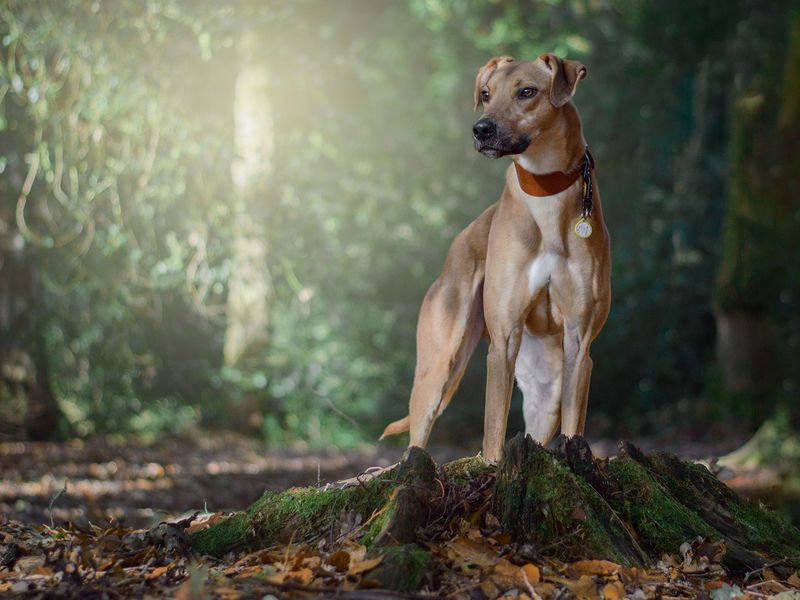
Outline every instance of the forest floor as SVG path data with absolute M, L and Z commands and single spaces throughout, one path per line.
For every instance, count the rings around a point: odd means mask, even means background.
M 370 563 L 358 543 L 332 554 L 293 544 L 270 550 L 229 556 L 221 560 L 200 559 L 190 553 L 184 532 L 226 513 L 246 508 L 266 490 L 282 490 L 294 486 L 311 486 L 348 478 L 374 466 L 388 466 L 401 458 L 401 448 L 381 448 L 358 451 L 298 452 L 269 450 L 254 440 L 230 434 L 205 434 L 192 437 L 173 437 L 149 444 L 98 439 L 60 443 L 0 442 L 0 592 L 15 592 L 29 596 L 85 597 L 88 592 L 103 598 L 162 595 L 184 598 L 216 598 L 307 596 L 311 587 L 323 594 L 346 590 L 351 597 L 392 597 L 392 593 L 368 590 Z M 473 522 L 455 539 L 438 550 L 456 573 L 442 589 L 455 597 L 492 598 L 510 591 L 512 596 L 598 598 L 668 596 L 730 598 L 741 588 L 757 599 L 781 593 L 798 594 L 783 597 L 800 598 L 793 581 L 779 581 L 766 570 L 746 582 L 729 580 L 709 562 L 699 571 L 690 544 L 649 571 L 629 569 L 600 560 L 568 564 L 542 558 L 536 565 L 506 549 L 502 540 Z M 747 495 L 770 498 L 779 483 L 769 472 L 726 474 L 727 483 Z M 685 457 L 708 457 L 731 450 L 729 446 L 695 444 L 674 440 L 636 440 L 644 450 L 657 446 Z M 440 464 L 467 454 L 462 450 L 433 447 L 430 454 Z M 591 445 L 599 457 L 615 453 L 615 443 L 601 439 Z

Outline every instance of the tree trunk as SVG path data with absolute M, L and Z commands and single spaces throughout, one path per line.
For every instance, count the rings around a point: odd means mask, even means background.
M 800 251 L 800 222 L 798 218 L 797 174 L 800 170 L 800 74 L 797 67 L 800 56 L 800 14 L 795 13 L 791 19 L 783 66 L 783 77 L 753 77 L 754 83 L 740 93 L 735 112 L 731 142 L 732 165 L 730 198 L 726 218 L 725 244 L 719 273 L 717 303 L 718 356 L 726 392 L 747 393 L 761 406 L 777 405 L 774 416 L 768 419 L 746 445 L 724 459 L 723 463 L 735 467 L 768 465 L 795 475 L 800 461 L 800 409 L 793 394 L 785 392 L 798 387 L 797 369 L 800 353 L 791 340 L 800 333 L 796 316 L 800 303 L 800 277 L 795 259 Z M 763 60 L 758 69 L 767 69 L 777 61 Z M 780 82 L 774 89 L 767 89 L 765 83 L 774 79 Z
M 272 289 L 268 265 L 268 243 L 263 226 L 266 182 L 270 170 L 273 145 L 273 125 L 271 119 L 266 66 L 260 56 L 256 35 L 251 32 L 242 37 L 239 50 L 241 65 L 236 82 L 234 110 L 236 158 L 231 170 L 236 204 L 235 210 L 236 238 L 234 244 L 233 263 L 228 295 L 227 325 L 223 351 L 225 366 L 245 369 L 260 358 L 268 337 L 268 304 Z
M 44 324 L 38 302 L 36 273 L 22 237 L 14 231 L 10 235 L 0 236 L 0 424 L 0 436 L 8 436 L 14 439 L 26 438 L 36 440 L 52 439 L 57 437 L 62 419 L 62 413 L 52 390 L 48 372 L 43 330 Z M 0 231 L 8 227 L 0 211 Z
M 435 558 L 426 551 L 423 541 L 449 540 L 463 521 L 483 514 L 484 523 L 495 523 L 515 541 L 531 545 L 537 554 L 571 560 L 587 558 L 604 559 L 631 566 L 654 565 L 664 553 L 677 554 L 681 545 L 700 536 L 725 547 L 722 563 L 730 573 L 738 575 L 795 554 L 800 544 L 800 531 L 763 507 L 739 497 L 703 467 L 660 452 L 646 456 L 630 444 L 622 443 L 618 457 L 610 460 L 595 460 L 583 438 L 562 439 L 555 454 L 520 434 L 506 445 L 505 457 L 496 468 L 477 457 L 458 460 L 437 468 L 425 451 L 412 447 L 398 465 L 371 479 L 363 477 L 324 488 L 295 488 L 282 493 L 267 492 L 245 512 L 236 513 L 192 536 L 192 545 L 199 553 L 219 556 L 234 550 L 253 549 L 283 543 L 334 543 L 356 539 L 369 548 L 369 555 L 384 557 L 376 576 L 382 586 L 405 591 L 416 590 Z M 796 557 L 774 567 L 786 576 L 798 566 Z
M 235 85 L 234 112 L 234 140 L 236 155 L 231 170 L 234 193 L 234 221 L 236 226 L 227 301 L 227 320 L 223 348 L 223 363 L 225 367 L 246 373 L 263 366 L 265 350 L 268 342 L 269 304 L 272 291 L 272 283 L 268 265 L 268 242 L 265 225 L 268 212 L 266 201 L 267 180 L 270 172 L 273 147 L 273 127 L 271 116 L 267 69 L 262 58 L 263 54 L 254 33 L 248 32 L 242 37 L 238 48 L 240 66 Z M 254 433 L 260 430 L 265 408 L 262 395 L 252 391 L 246 391 L 242 394 L 232 394 L 233 402 L 225 422 L 216 425 Z

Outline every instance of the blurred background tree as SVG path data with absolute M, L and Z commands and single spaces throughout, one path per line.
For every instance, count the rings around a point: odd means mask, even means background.
M 373 440 L 384 424 L 405 412 L 413 369 L 415 315 L 454 235 L 499 196 L 505 161 L 490 162 L 471 150 L 471 89 L 476 69 L 493 54 L 532 58 L 547 50 L 585 62 L 590 72 L 576 99 L 598 167 L 614 256 L 614 301 L 610 319 L 596 345 L 589 425 L 591 435 L 631 436 L 682 431 L 697 438 L 736 440 L 774 412 L 783 450 L 797 422 L 797 367 L 800 351 L 798 236 L 798 17 L 790 0 L 656 3 L 603 0 L 212 1 L 4 0 L 0 12 L 0 431 L 3 437 L 85 436 L 94 433 L 154 433 L 198 427 L 229 427 L 255 432 L 273 444 L 346 445 Z M 479 446 L 485 361 L 476 357 L 435 435 L 438 442 Z M 509 431 L 522 426 L 518 400 Z

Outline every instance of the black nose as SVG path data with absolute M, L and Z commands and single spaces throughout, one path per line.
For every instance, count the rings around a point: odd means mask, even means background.
M 484 141 L 493 136 L 496 132 L 496 124 L 492 121 L 488 119 L 480 119 L 473 127 L 473 134 L 476 140 L 480 141 Z

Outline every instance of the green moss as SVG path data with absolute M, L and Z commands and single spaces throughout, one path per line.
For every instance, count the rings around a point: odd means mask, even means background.
M 240 541 L 246 538 L 247 522 L 245 513 L 236 513 L 208 529 L 200 531 L 192 535 L 191 540 L 193 549 L 200 554 L 216 556 L 222 555 L 227 551 L 236 547 Z
M 193 547 L 199 552 L 218 556 L 234 548 L 265 547 L 281 542 L 299 542 L 325 535 L 343 513 L 357 513 L 363 520 L 367 520 L 387 503 L 395 489 L 404 484 L 428 486 L 435 476 L 436 466 L 424 449 L 410 448 L 399 465 L 377 477 L 343 489 L 294 488 L 283 492 L 267 492 L 246 511 L 235 515 L 194 536 L 192 540 Z M 393 514 L 391 505 L 386 513 L 378 516 L 365 536 L 371 544 Z
M 467 457 L 444 464 L 442 468 L 449 483 L 456 486 L 463 486 L 469 484 L 474 478 L 492 474 L 496 471 L 496 467 L 485 461 L 482 456 L 478 455 L 472 457 Z
M 718 530 L 746 547 L 760 550 L 779 557 L 796 555 L 800 546 L 800 532 L 783 517 L 758 504 L 743 498 L 722 483 L 702 465 L 678 460 L 671 455 L 656 452 L 649 455 L 648 462 L 652 465 L 655 476 L 683 506 L 693 507 L 697 513 Z
M 381 549 L 383 560 L 380 566 L 371 575 L 380 582 L 382 587 L 402 592 L 413 592 L 419 590 L 422 581 L 431 563 L 431 558 L 429 553 L 416 544 L 406 544 L 386 547 Z
M 366 546 L 371 546 L 390 521 L 394 513 L 395 504 L 391 499 L 370 524 L 366 532 L 359 541 Z
M 506 529 L 519 534 L 543 548 L 552 548 L 569 557 L 591 557 L 611 559 L 624 564 L 639 564 L 647 562 L 647 557 L 630 537 L 621 521 L 601 496 L 587 483 L 573 474 L 567 466 L 537 444 L 523 440 L 522 455 L 505 462 L 495 490 L 495 512 Z
M 719 498 L 720 503 L 728 509 L 733 517 L 741 526 L 741 530 L 746 546 L 755 547 L 769 552 L 777 556 L 796 556 L 800 550 L 800 531 L 790 523 L 787 519 L 759 504 L 741 497 L 727 488 L 722 488 L 731 492 L 724 498 Z M 703 482 L 710 480 L 718 481 L 704 466 L 690 463 L 687 467 L 693 479 Z M 712 489 L 712 484 L 708 483 L 705 488 Z
M 385 477 L 379 477 L 359 485 L 341 489 L 321 490 L 314 488 L 295 488 L 281 493 L 268 491 L 245 512 L 236 514 L 205 531 L 199 532 L 192 537 L 193 547 L 199 552 L 218 556 L 231 549 L 258 546 L 265 547 L 281 541 L 302 541 L 312 536 L 323 535 L 342 513 L 358 513 L 364 521 L 385 504 L 393 487 L 392 482 Z
M 623 487 L 624 493 L 620 499 L 611 499 L 611 505 L 624 519 L 632 524 L 639 536 L 640 541 L 652 554 L 669 553 L 676 553 L 681 544 L 698 536 L 720 537 L 717 531 L 672 496 L 661 484 L 657 482 L 646 468 L 629 457 L 621 457 L 610 462 L 609 469 Z

